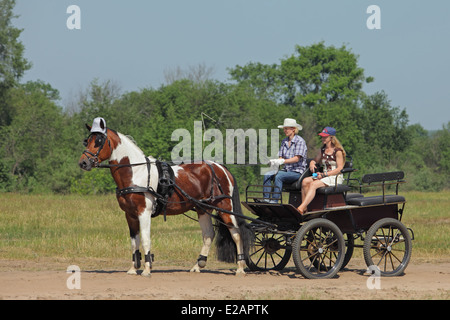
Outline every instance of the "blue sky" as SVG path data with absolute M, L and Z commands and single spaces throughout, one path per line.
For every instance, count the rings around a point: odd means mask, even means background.
M 15 13 L 21 16 L 13 21 L 15 26 L 24 29 L 20 39 L 26 48 L 25 57 L 34 64 L 24 77 L 23 81 L 42 79 L 60 91 L 63 105 L 76 98 L 80 90 L 84 90 L 95 77 L 102 81 L 111 80 L 118 84 L 124 93 L 150 87 L 157 88 L 164 83 L 164 70 L 203 64 L 214 69 L 213 78 L 224 82 L 229 80 L 227 68 L 245 64 L 251 61 L 272 64 L 293 53 L 295 45 L 307 46 L 321 41 L 339 47 L 344 44 L 359 56 L 359 65 L 365 69 L 365 75 L 374 77 L 376 82 L 365 85 L 364 91 L 369 94 L 382 90 L 386 92 L 393 106 L 406 108 L 411 124 L 419 123 L 427 130 L 441 129 L 450 119 L 450 94 L 448 77 L 450 73 L 450 1 L 440 0 L 422 1 L 414 0 L 328 0 L 314 1 L 292 0 L 110 0 L 16 0 Z M 70 5 L 78 5 L 81 11 L 81 30 L 69 30 L 65 24 L 70 15 L 66 11 Z M 381 30 L 369 30 L 365 23 L 370 16 L 366 11 L 370 5 L 378 5 L 381 11 Z

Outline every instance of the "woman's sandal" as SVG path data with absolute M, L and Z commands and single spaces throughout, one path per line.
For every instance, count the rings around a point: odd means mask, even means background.
M 301 211 L 298 207 L 297 210 L 301 215 L 305 215 L 303 214 L 307 213 L 307 210 L 303 211 Z

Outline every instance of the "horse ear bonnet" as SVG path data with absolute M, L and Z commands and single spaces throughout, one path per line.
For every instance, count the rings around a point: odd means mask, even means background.
M 103 118 L 99 117 L 98 117 L 94 119 L 93 124 L 90 131 L 92 133 L 96 132 L 104 134 L 106 134 L 106 122 Z

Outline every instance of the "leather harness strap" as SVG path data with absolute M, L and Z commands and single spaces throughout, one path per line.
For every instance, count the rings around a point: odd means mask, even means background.
M 156 208 L 151 217 L 156 217 L 164 210 L 164 218 L 166 221 L 166 213 L 165 208 L 167 204 L 167 200 L 173 191 L 173 187 L 165 181 L 173 181 L 173 172 L 171 168 L 166 162 L 156 161 L 156 165 L 158 169 L 159 175 L 158 187 L 156 192 L 150 185 L 151 173 L 151 164 L 150 160 L 146 156 L 146 163 L 148 174 L 147 183 L 147 187 L 136 186 L 132 186 L 120 189 L 116 187 L 116 193 L 118 196 L 122 196 L 133 193 L 149 193 L 157 199 Z

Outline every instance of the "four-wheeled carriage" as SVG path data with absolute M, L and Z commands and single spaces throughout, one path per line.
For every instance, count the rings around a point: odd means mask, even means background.
M 247 257 L 247 265 L 252 270 L 282 270 L 292 257 L 299 273 L 309 279 L 332 278 L 350 261 L 355 247 L 362 247 L 365 261 L 368 267 L 377 266 L 382 276 L 396 276 L 402 274 L 410 261 L 412 244 L 412 230 L 406 228 L 401 221 L 406 201 L 403 196 L 398 195 L 398 185 L 403 182 L 404 172 L 393 172 L 364 175 L 357 188 L 379 186 L 383 190 L 381 195 L 366 197 L 360 193 L 351 193 L 350 179 L 350 175 L 354 170 L 351 162 L 347 162 L 342 172 L 347 175 L 345 185 L 319 188 L 314 199 L 308 207 L 308 212 L 302 216 L 296 209 L 301 202 L 301 181 L 312 174 L 308 169 L 298 181 L 289 186 L 285 186 L 283 191 L 289 193 L 289 203 L 269 203 L 263 197 L 262 185 L 249 185 L 246 190 L 246 201 L 241 204 L 258 217 L 257 221 L 253 221 L 250 225 L 256 236 L 255 246 Z M 386 194 L 388 185 L 395 185 L 395 194 Z M 354 243 L 357 238 L 361 238 L 365 243 L 359 246 Z M 274 189 L 272 193 L 282 193 Z

